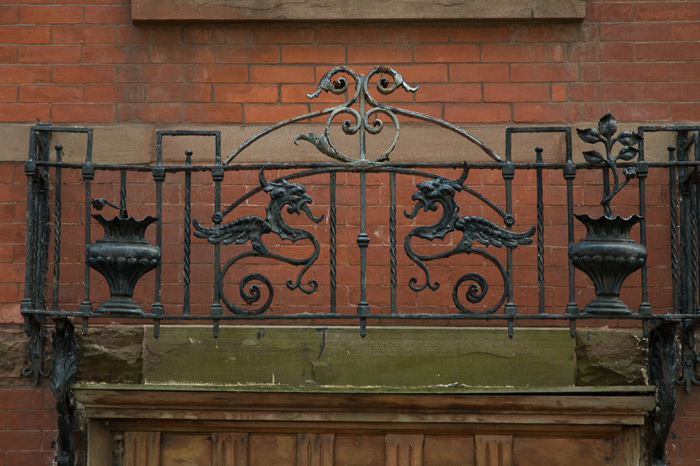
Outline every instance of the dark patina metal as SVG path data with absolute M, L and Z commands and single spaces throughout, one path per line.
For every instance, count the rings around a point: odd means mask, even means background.
M 517 323 L 567 322 L 573 337 L 578 320 L 612 317 L 640 327 L 650 335 L 650 376 L 657 389 L 657 408 L 652 415 L 649 437 L 650 460 L 654 466 L 665 464 L 664 447 L 673 417 L 675 381 L 689 390 L 694 383 L 698 359 L 694 346 L 694 330 L 700 320 L 699 198 L 697 173 L 700 166 L 699 127 L 690 125 L 650 126 L 618 133 L 615 118 L 605 114 L 597 127 L 577 131 L 584 142 L 604 144 L 605 152 L 584 151 L 585 164 L 573 162 L 571 127 L 559 126 L 506 128 L 504 158 L 463 129 L 441 119 L 389 105 L 378 100 L 395 92 L 418 92 L 394 69 L 380 65 L 364 75 L 340 65 L 324 75 L 310 99 L 324 92 L 344 97 L 342 103 L 279 122 L 246 141 L 227 157 L 222 159 L 221 132 L 206 130 L 166 130 L 157 132 L 155 165 L 96 164 L 92 159 L 92 129 L 38 124 L 32 128 L 27 164 L 27 244 L 25 292 L 21 308 L 30 342 L 29 363 L 23 374 L 37 381 L 48 374 L 43 367 L 46 322 L 52 318 L 56 324 L 52 389 L 56 395 L 59 415 L 58 465 L 73 464 L 73 409 L 70 385 L 74 380 L 78 357 L 72 322 L 107 314 L 153 324 L 156 336 L 163 321 L 193 323 L 210 322 L 216 337 L 220 322 L 309 321 L 324 323 L 356 321 L 363 336 L 369 322 L 434 321 L 502 323 L 512 337 Z M 651 170 L 668 170 L 669 189 L 670 267 L 674 298 L 672 312 L 654 313 L 647 283 L 646 180 Z M 71 171 L 82 176 L 83 241 L 87 250 L 79 302 L 66 303 L 62 291 L 62 177 Z M 566 243 L 571 249 L 567 270 L 568 303 L 559 311 L 544 301 L 549 280 L 545 259 L 547 253 L 545 180 L 560 176 L 565 193 Z M 471 158 L 468 163 L 404 162 L 390 160 L 399 140 L 401 124 L 408 118 L 453 132 L 485 160 Z M 313 145 L 327 160 L 320 162 L 240 163 L 239 157 L 252 144 L 281 127 L 325 116 L 325 126 L 318 134 L 306 131 L 290 143 Z M 381 176 L 388 200 L 384 225 L 388 235 L 388 258 L 385 265 L 389 304 L 383 313 L 368 292 L 368 269 L 377 261 L 371 254 L 376 242 L 369 216 L 368 179 Z M 338 272 L 339 228 L 344 220 L 339 213 L 339 176 L 355 176 L 360 221 L 353 233 L 351 244 L 358 252 L 355 282 Z M 592 219 L 587 211 L 575 216 L 587 226 L 588 235 L 576 244 L 574 234 L 575 187 L 583 170 L 602 172 L 603 216 Z M 94 216 L 105 228 L 105 239 L 91 239 L 93 187 L 97 175 L 115 171 L 121 177 L 117 218 Z M 179 177 L 183 198 L 179 233 L 183 247 L 164 261 L 164 185 Z M 126 214 L 127 185 L 133 173 L 147 173 L 153 180 L 155 215 L 139 222 Z M 163 139 L 181 137 L 213 138 L 216 152 L 211 164 L 194 164 L 192 151 L 183 151 L 174 165 L 163 162 Z M 562 136 L 565 154 L 552 164 L 542 148 L 533 148 L 531 161 L 513 162 L 513 137 L 523 133 Z M 536 306 L 524 313 L 514 282 L 519 253 L 530 251 L 536 256 Z M 209 248 L 211 299 L 204 311 L 191 301 L 193 247 Z M 58 147 L 54 161 L 50 156 L 51 135 L 62 132 L 76 133 L 87 138 L 85 158 L 79 163 L 65 163 Z M 515 180 L 532 170 L 538 188 L 531 222 L 518 221 Z M 665 162 L 645 162 L 643 135 L 657 132 L 672 132 L 678 141 Z M 328 305 L 307 306 L 302 312 L 283 313 L 273 293 L 291 293 L 291 301 L 314 295 L 327 286 Z M 399 305 L 403 293 L 426 297 L 445 291 L 455 306 L 437 311 Z M 210 178 L 211 205 L 205 216 L 192 214 L 193 176 L 199 172 Z M 629 219 L 614 216 L 609 202 L 626 185 L 638 187 L 638 201 Z M 465 261 L 477 258 L 483 268 L 461 267 L 446 287 L 441 288 L 433 266 L 442 260 Z M 163 299 L 163 272 L 168 266 L 182 278 L 182 304 L 176 308 Z M 598 297 L 579 313 L 576 266 L 593 279 Z M 619 289 L 626 276 L 639 269 L 638 309 L 631 309 L 619 299 Z M 96 308 L 91 300 L 94 285 L 89 268 L 93 267 L 109 279 L 111 298 Z M 225 199 L 222 187 L 247 173 L 259 181 L 238 199 Z M 483 192 L 481 184 L 472 181 L 474 172 L 495 173 L 503 179 L 499 200 Z M 135 282 L 153 268 L 153 287 L 140 304 L 130 301 Z M 352 308 L 338 306 L 340 289 L 352 284 L 358 292 Z M 367 139 L 394 128 L 385 147 L 375 151 Z M 357 152 L 333 139 L 340 135 L 358 138 Z M 268 274 L 272 266 L 287 278 L 277 288 Z M 233 278 L 250 259 L 264 259 L 273 265 L 260 269 L 255 262 Z M 680 344 L 680 378 L 675 375 L 675 344 Z M 147 224 L 154 224 L 153 245 L 143 239 Z M 320 185 L 329 192 L 322 203 L 315 189 Z M 306 255 L 292 255 L 285 247 L 300 247 Z M 640 239 L 635 243 L 628 235 L 633 226 Z M 414 268 L 402 279 L 399 266 Z M 339 131 L 332 132 L 336 118 L 343 118 Z M 250 213 L 251 205 L 259 207 L 259 213 Z M 417 186 L 402 193 L 401 186 Z M 317 279 L 323 266 L 324 280 Z M 621 148 L 613 157 L 613 145 Z M 397 217 L 396 209 L 408 210 Z

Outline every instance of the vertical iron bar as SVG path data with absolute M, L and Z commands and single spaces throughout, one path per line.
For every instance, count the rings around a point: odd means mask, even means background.
M 506 140 L 506 162 L 502 169 L 502 175 L 505 182 L 505 186 L 506 206 L 505 210 L 506 214 L 506 227 L 508 231 L 512 231 L 513 216 L 512 215 L 512 183 L 515 173 L 515 169 L 511 162 L 512 158 L 511 147 L 511 134 L 507 131 Z M 514 274 L 512 248 L 507 248 L 506 252 L 507 262 L 507 279 L 504 285 L 506 289 L 507 297 L 504 311 L 506 316 L 515 316 L 517 313 L 517 309 L 513 299 L 513 276 Z M 511 339 L 514 334 L 514 319 L 508 319 L 508 335 Z
M 567 191 L 567 240 L 569 245 L 574 244 L 574 233 L 573 212 L 574 208 L 573 191 L 573 181 L 576 175 L 576 166 L 573 162 L 571 130 L 569 126 L 566 130 L 566 164 L 563 170 L 563 176 L 566 181 Z M 577 317 L 579 309 L 576 302 L 575 287 L 575 268 L 570 258 L 568 261 L 568 274 L 569 280 L 568 284 L 569 292 L 569 301 L 566 308 L 566 314 L 573 317 Z M 569 322 L 570 334 L 573 339 L 576 335 L 576 320 L 573 318 Z
M 648 168 L 645 159 L 643 132 L 643 128 L 639 128 L 638 134 L 640 135 L 638 162 L 637 165 L 637 174 L 639 181 L 639 210 L 641 219 L 640 222 L 640 244 L 646 248 L 647 244 L 647 233 L 646 228 L 647 224 L 646 213 L 646 208 L 645 185 L 648 174 Z M 641 302 L 638 311 L 640 315 L 652 315 L 652 310 L 648 297 L 648 274 L 647 263 L 646 260 L 641 269 Z M 648 321 L 644 320 L 642 324 L 644 336 L 648 336 Z
M 120 214 L 126 217 L 127 207 L 127 185 L 126 187 L 127 179 L 127 173 L 125 169 L 121 169 L 120 172 L 120 198 L 119 196 L 120 202 Z
M 91 241 L 91 233 L 90 229 L 91 223 L 91 182 L 94 178 L 95 173 L 95 169 L 92 163 L 92 151 L 93 133 L 90 129 L 87 136 L 87 149 L 86 160 L 82 167 L 82 176 L 84 183 L 85 201 L 85 231 L 84 235 L 85 239 L 85 257 L 87 257 L 87 248 Z M 86 260 L 85 262 L 84 275 L 84 298 L 80 305 L 80 311 L 87 313 L 92 312 L 92 305 L 90 301 L 90 268 Z M 83 320 L 85 326 L 87 321 Z
M 366 252 L 370 242 L 370 238 L 366 231 L 366 173 L 361 171 L 360 176 L 361 201 L 360 214 L 360 232 L 357 238 L 357 243 L 360 249 L 360 302 L 358 303 L 357 310 L 358 315 L 363 316 L 368 315 L 370 311 L 369 304 L 366 300 Z M 360 323 L 362 337 L 366 336 L 366 318 L 361 316 Z
M 184 235 L 184 248 L 183 271 L 184 296 L 183 309 L 183 315 L 190 315 L 190 254 L 191 232 L 190 228 L 191 222 L 191 171 L 187 170 L 185 173 L 185 178 Z M 186 150 L 185 153 L 186 158 L 185 163 L 188 167 L 192 164 L 192 150 Z
M 539 297 L 538 302 L 538 314 L 545 314 L 545 297 L 544 242 L 543 182 L 543 176 L 542 167 L 536 168 L 537 190 L 537 228 L 537 273 Z M 540 146 L 536 148 L 536 164 L 543 164 L 542 154 L 543 150 Z
M 689 297 L 691 274 L 689 268 L 688 260 L 690 256 L 690 252 L 688 249 L 689 241 L 688 237 L 689 231 L 688 227 L 690 214 L 689 209 L 690 205 L 689 200 L 689 183 L 686 177 L 688 170 L 685 166 L 679 169 L 680 180 L 685 180 L 678 187 L 679 231 L 679 244 L 680 248 L 679 261 L 679 275 L 682 282 L 680 286 L 680 313 L 687 314 L 690 308 Z M 685 148 L 687 141 L 687 132 L 679 131 L 676 136 L 676 159 L 681 162 L 688 161 Z
M 210 309 L 210 313 L 213 318 L 213 333 L 215 338 L 218 338 L 219 328 L 219 321 L 216 317 L 223 315 L 223 309 L 220 300 L 221 291 L 220 262 L 220 243 L 214 245 L 214 286 L 213 301 Z M 224 170 L 220 163 L 219 140 L 217 136 L 217 149 L 216 164 L 212 169 L 212 177 L 215 185 L 214 214 L 220 213 L 221 193 L 221 183 L 224 177 Z M 214 224 L 216 228 L 222 221 L 221 215 L 214 215 Z
M 676 169 L 672 164 L 669 168 L 669 187 L 670 209 L 670 225 L 671 247 L 671 264 L 673 295 L 673 312 L 676 314 L 680 313 L 679 284 L 679 271 L 678 248 L 678 220 L 676 192 Z M 672 163 L 675 159 L 675 147 L 669 146 L 668 148 L 669 158 Z
M 61 166 L 57 165 L 55 169 L 55 195 L 54 218 L 54 247 L 53 270 L 53 289 L 52 310 L 57 311 L 59 306 L 60 262 L 61 236 L 61 213 L 62 209 L 61 198 L 61 189 L 62 183 L 61 178 Z M 60 164 L 62 161 L 62 153 L 63 147 L 60 145 L 56 145 L 56 161 Z
M 390 312 L 393 316 L 396 312 L 397 271 L 396 244 L 396 173 L 392 171 L 390 174 L 390 217 L 389 221 L 390 247 Z
M 336 313 L 337 287 L 336 277 L 337 271 L 337 247 L 336 243 L 337 239 L 337 234 L 336 230 L 337 226 L 336 199 L 336 172 L 330 172 L 330 211 L 329 215 L 330 231 L 330 313 L 332 314 Z
M 152 176 L 155 182 L 156 206 L 156 246 L 163 251 L 162 238 L 162 230 L 163 226 L 162 211 L 163 200 L 162 197 L 162 188 L 166 173 L 163 166 L 162 153 L 162 132 L 156 131 L 156 165 L 152 172 Z M 158 261 L 155 271 L 154 301 L 151 307 L 151 313 L 158 317 L 164 315 L 164 308 L 162 304 L 162 261 Z M 160 328 L 160 319 L 154 318 L 154 337 L 158 339 Z

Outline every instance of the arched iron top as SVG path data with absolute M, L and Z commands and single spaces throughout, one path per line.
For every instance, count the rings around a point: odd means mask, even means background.
M 224 162 L 226 166 L 245 149 L 268 134 L 282 127 L 301 121 L 329 114 L 323 134 L 317 135 L 312 132 L 299 135 L 293 142 L 306 141 L 314 145 L 320 152 L 333 159 L 349 163 L 383 162 L 388 160 L 397 143 L 400 131 L 400 125 L 397 114 L 434 124 L 457 134 L 474 144 L 496 162 L 503 163 L 505 161 L 491 149 L 465 130 L 447 121 L 424 114 L 403 109 L 384 104 L 376 100 L 369 91 L 369 83 L 376 74 L 380 76 L 376 86 L 377 91 L 382 95 L 389 95 L 401 87 L 407 92 L 415 93 L 418 88 L 409 85 L 400 73 L 388 66 L 376 66 L 367 75 L 358 74 L 347 66 L 338 66 L 325 73 L 314 92 L 306 95 L 311 99 L 318 97 L 322 91 L 338 95 L 347 93 L 351 86 L 348 76 L 355 81 L 354 92 L 349 99 L 338 105 L 321 110 L 300 115 L 277 123 L 256 134 L 238 147 Z M 340 114 L 346 114 L 350 117 L 343 122 L 341 128 L 344 134 L 349 135 L 359 134 L 359 155 L 353 158 L 341 152 L 334 143 L 331 133 L 331 125 L 335 117 Z M 379 134 L 383 129 L 384 123 L 380 118 L 381 113 L 394 123 L 394 137 L 388 148 L 375 157 L 368 156 L 365 138 L 367 133 L 371 135 Z M 356 104 L 359 106 L 359 111 L 352 106 Z

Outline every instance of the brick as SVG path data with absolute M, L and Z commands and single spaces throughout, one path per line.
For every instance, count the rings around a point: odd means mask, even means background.
M 56 420 L 56 415 L 55 411 L 47 410 L 35 410 L 12 410 L 7 413 L 7 429 L 19 431 L 33 431 L 50 430 L 55 428 Z M 32 408 L 28 406 L 26 408 Z
M 21 388 L 19 389 L 4 389 L 0 390 L 0 409 L 8 410 L 9 409 L 19 409 L 30 406 L 41 407 L 43 398 L 43 390 L 33 389 L 27 389 Z
M 641 43 L 635 44 L 635 57 L 637 61 L 675 61 L 684 62 L 700 60 L 700 50 L 695 43 L 683 43 L 677 42 L 675 43 Z
M 445 104 L 445 114 L 444 118 L 448 121 L 459 123 L 499 123 L 511 121 L 511 104 Z
M 51 70 L 49 66 L 39 65 L 27 65 L 23 66 L 13 65 L 0 65 L 0 83 L 14 83 L 21 84 L 45 82 L 49 82 L 51 79 Z
M 700 24 L 695 22 L 691 23 L 673 23 L 669 24 L 669 39 L 672 41 L 687 41 L 700 40 Z
M 566 50 L 564 46 L 560 44 L 554 45 L 547 45 L 547 53 L 549 61 L 555 63 L 562 63 L 566 61 Z
M 636 122 L 655 121 L 665 121 L 670 119 L 670 105 L 666 103 L 646 103 L 626 102 L 624 103 L 611 103 L 607 105 L 609 111 L 620 121 Z
M 157 104 L 129 104 L 119 103 L 117 110 L 117 121 L 140 122 L 171 122 L 173 123 L 182 121 L 182 105 L 178 104 L 167 104 L 163 103 Z
M 400 45 L 382 45 L 380 48 L 375 45 L 348 45 L 347 50 L 348 63 L 366 63 L 370 64 L 383 63 L 404 63 L 413 61 L 413 51 L 412 46 Z
M 416 45 L 414 48 L 414 57 L 416 62 L 479 62 L 479 46 L 471 44 L 446 44 L 444 45 Z
M 184 121 L 190 123 L 208 123 L 212 122 L 235 123 L 241 123 L 243 113 L 242 106 L 238 104 L 187 104 L 184 108 Z
M 145 85 L 141 84 L 118 84 L 117 87 L 118 99 L 116 100 L 120 103 L 124 103 L 145 102 Z
M 562 84 L 558 83 L 556 84 L 552 84 L 552 102 L 563 102 L 567 100 L 568 93 L 567 92 L 568 88 L 568 84 Z
M 183 28 L 182 39 L 183 43 L 202 44 L 210 45 L 219 44 L 239 44 L 247 41 L 247 29 L 240 27 L 228 27 L 224 28 L 207 26 L 188 25 Z
M 420 86 L 419 91 L 416 95 L 416 101 L 423 102 L 478 102 L 482 100 L 482 92 L 480 84 L 454 84 L 424 84 Z
M 130 10 L 129 5 L 86 5 L 84 13 L 85 23 L 90 24 L 129 24 L 131 19 Z
M 65 43 L 115 43 L 115 29 L 113 26 L 93 25 L 82 25 L 80 26 L 52 26 L 51 39 L 54 44 Z
M 150 52 L 150 63 L 213 63 L 215 60 L 215 55 L 214 48 L 192 45 L 184 45 L 171 44 L 167 45 L 151 45 Z
M 116 45 L 101 45 L 87 44 L 83 46 L 84 62 L 89 63 L 146 63 L 149 59 L 149 55 L 147 47 Z
M 247 45 L 243 46 L 233 46 L 218 48 L 216 51 L 216 63 L 278 63 L 280 55 L 279 46 L 271 45 Z
M 474 42 L 478 43 L 487 42 L 507 42 L 510 38 L 510 30 L 508 26 L 453 26 L 450 31 L 450 38 L 452 42 Z
M 400 71 L 405 80 L 406 80 L 412 85 L 416 85 L 424 83 L 437 82 L 448 82 L 448 64 L 420 64 L 418 65 L 401 65 Z
M 214 102 L 237 102 L 241 103 L 248 102 L 277 102 L 279 95 L 278 86 L 274 85 L 252 84 L 216 84 L 214 87 Z
M 5 466 L 16 466 L 39 465 L 50 464 L 54 461 L 55 453 L 54 451 L 8 451 L 4 465 Z
M 635 22 L 633 23 L 623 23 L 601 24 L 600 35 L 601 40 L 606 41 L 663 41 L 668 40 L 668 26 L 664 23 L 643 23 Z
M 0 8 L 0 24 L 14 24 L 18 23 L 19 15 L 19 7 L 15 5 L 2 5 Z
M 246 82 L 248 79 L 248 71 L 246 65 L 228 65 L 209 64 L 205 65 L 186 65 L 184 68 L 184 78 L 186 82 L 226 83 L 233 83 Z
M 493 44 L 485 44 L 481 46 L 481 61 L 486 62 L 545 62 L 547 53 L 545 46 L 537 44 L 529 45 Z
M 672 103 L 671 106 L 671 116 L 672 120 L 677 121 L 683 121 L 694 122 L 700 120 L 700 105 L 697 103 Z
M 509 65 L 505 64 L 449 64 L 450 82 L 505 82 L 509 81 Z
M 267 27 L 261 26 L 250 29 L 250 38 L 252 43 L 267 44 L 296 43 L 310 43 L 314 42 L 314 29 L 309 27 Z
M 621 101 L 630 101 L 634 99 L 634 88 L 627 83 L 612 83 L 606 82 L 604 83 L 574 83 L 569 86 L 569 96 L 573 101 L 582 102 L 598 102 Z
M 696 20 L 700 19 L 700 4 L 693 2 L 666 1 L 654 3 L 641 3 L 635 5 L 635 19 L 638 21 L 677 21 Z
M 531 104 L 529 103 L 517 103 L 513 105 L 513 121 L 519 123 L 540 123 L 551 122 L 574 121 L 578 121 L 578 106 L 574 104 L 558 103 Z
M 284 63 L 308 63 L 316 65 L 326 63 L 330 64 L 345 63 L 346 59 L 346 48 L 342 45 L 281 45 L 281 61 Z
M 484 102 L 525 102 L 550 101 L 550 86 L 547 84 L 494 84 L 488 83 L 484 85 Z
M 20 22 L 24 24 L 68 24 L 83 23 L 83 6 L 51 5 L 25 5 L 20 8 Z
M 212 97 L 211 85 L 207 84 L 176 84 L 172 83 L 164 84 L 148 84 L 146 87 L 146 101 L 151 102 L 210 102 Z
M 17 59 L 19 63 L 79 63 L 82 59 L 82 51 L 80 46 L 63 46 L 41 45 L 22 45 L 17 48 L 18 55 Z
M 80 86 L 43 84 L 45 85 L 25 85 L 20 87 L 19 94 L 19 100 L 22 102 L 80 102 L 83 98 L 83 88 Z
M 384 27 L 383 40 L 385 42 L 406 44 L 415 43 L 440 43 L 449 41 L 449 32 L 448 28 L 440 26 L 401 26 L 397 27 Z M 349 42 L 356 42 L 352 37 Z
M 321 44 L 334 44 L 357 43 L 378 43 L 382 41 L 383 29 L 375 26 L 344 26 L 336 25 L 328 27 L 321 27 L 316 30 L 317 42 Z
M 600 63 L 601 80 L 613 82 L 648 81 L 667 81 L 669 74 L 669 65 L 662 63 Z
M 300 104 L 294 104 L 260 105 L 249 104 L 244 106 L 245 123 L 272 123 L 288 119 L 308 112 L 308 106 Z
M 276 84 L 291 83 L 312 83 L 316 82 L 314 75 L 314 66 L 278 65 L 252 65 L 249 67 L 250 77 L 250 82 L 255 83 L 272 83 Z M 245 67 L 240 68 L 245 72 Z M 230 81 L 220 81 L 223 82 L 232 82 Z M 240 80 L 245 82 L 245 79 Z
M 17 102 L 18 98 L 18 86 L 10 85 L 0 85 L 0 102 Z
M 87 102 L 102 103 L 117 102 L 119 99 L 118 87 L 113 84 L 95 84 L 84 86 L 84 101 Z
M 48 121 L 50 117 L 50 108 L 48 104 L 38 104 L 10 103 L 8 104 L 0 104 L 0 122 L 27 122 Z
M 138 83 L 159 82 L 163 83 L 172 82 L 180 82 L 182 79 L 182 66 L 175 64 L 154 64 L 134 65 L 130 64 L 117 66 L 117 81 L 120 83 Z M 188 81 L 195 81 L 191 79 Z
M 29 26 L 3 25 L 0 28 L 0 43 L 9 44 L 45 44 L 51 42 L 52 39 L 50 26 Z
M 511 67 L 511 80 L 517 82 L 536 82 L 563 81 L 567 82 L 572 81 L 576 81 L 578 77 L 578 67 L 574 64 L 563 64 L 559 65 L 541 64 L 537 65 L 525 64 L 513 64 Z
M 511 38 L 515 43 L 528 42 L 571 42 L 579 40 L 579 31 L 580 29 L 578 24 L 542 24 L 538 25 L 525 25 L 512 27 Z
M 111 83 L 115 82 L 115 67 L 111 65 L 56 65 L 53 69 L 53 81 L 57 83 Z
M 17 45 L 0 45 L 0 63 L 13 63 L 17 61 Z
M 635 7 L 639 8 L 640 5 L 629 2 L 614 3 L 608 2 L 591 2 L 587 4 L 586 19 L 592 22 L 607 22 L 613 20 L 616 22 L 620 22 L 633 21 L 635 16 Z
M 693 83 L 676 83 L 636 83 L 633 85 L 634 91 L 634 100 L 642 102 L 644 101 L 667 102 L 675 102 L 700 101 L 700 87 Z
M 5 303 L 15 303 L 22 298 L 18 295 L 18 284 L 0 283 L 0 302 Z
M 605 62 L 628 61 L 632 60 L 634 56 L 634 45 L 631 43 L 573 43 L 569 49 L 569 59 L 574 62 Z
M 110 122 L 114 121 L 115 113 L 115 106 L 111 104 L 56 104 L 52 106 L 51 119 L 55 122 Z
M 598 64 L 581 63 L 580 66 L 580 77 L 581 81 L 600 81 L 600 68 Z

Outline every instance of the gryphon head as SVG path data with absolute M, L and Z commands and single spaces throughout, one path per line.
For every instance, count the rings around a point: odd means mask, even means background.
M 280 181 L 267 181 L 264 176 L 262 169 L 259 175 L 260 183 L 264 191 L 269 194 L 271 201 L 267 209 L 280 209 L 282 206 L 287 205 L 287 213 L 293 213 L 300 214 L 302 211 L 308 215 L 310 219 L 317 223 L 323 219 L 323 214 L 319 217 L 313 217 L 307 205 L 312 202 L 312 198 L 307 194 L 304 186 L 297 183 L 291 183 L 283 179 Z
M 414 217 L 421 208 L 425 211 L 431 210 L 434 211 L 438 208 L 436 201 L 442 200 L 444 204 L 455 198 L 455 193 L 463 189 L 462 183 L 467 179 L 468 169 L 466 166 L 463 172 L 459 179 L 453 180 L 443 177 L 438 177 L 431 179 L 424 180 L 417 185 L 418 190 L 413 194 L 412 199 L 417 202 L 411 217 Z

